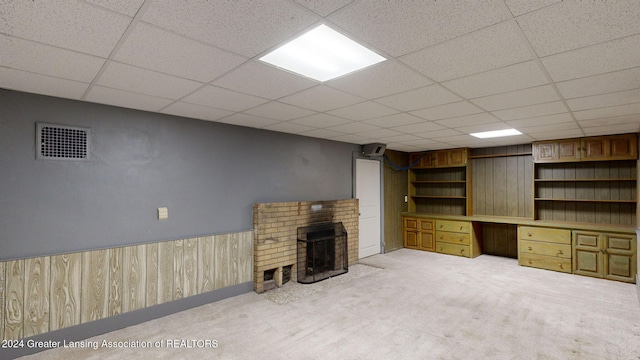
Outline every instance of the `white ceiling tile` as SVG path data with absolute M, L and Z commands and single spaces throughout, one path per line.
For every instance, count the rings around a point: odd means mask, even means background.
M 160 26 L 175 32 L 224 49 L 230 50 L 247 57 L 254 57 L 306 28 L 319 20 L 319 17 L 303 9 L 289 1 L 281 0 L 252 0 L 218 1 L 192 0 L 187 4 L 169 0 L 154 2 L 143 16 L 144 21 Z
M 132 17 L 136 14 L 144 2 L 144 0 L 86 0 L 87 2 L 95 4 L 111 10 L 119 12 Z
M 341 134 L 343 135 L 338 135 L 331 137 L 327 137 L 330 139 L 336 141 L 345 142 L 355 144 L 364 144 L 372 142 L 371 139 L 368 139 L 357 135 L 349 134 Z
M 426 120 L 437 120 L 474 114 L 483 112 L 484 111 L 468 101 L 455 102 L 457 103 L 448 104 L 420 110 L 413 111 L 410 113 Z
M 640 132 L 640 122 L 633 124 L 620 124 L 618 125 L 598 127 L 589 127 L 584 129 L 586 136 L 595 136 L 617 134 L 629 133 L 633 132 L 636 133 Z
M 314 87 L 280 99 L 279 101 L 292 105 L 317 111 L 322 112 L 348 106 L 363 101 L 364 99 L 324 85 L 319 85 Z
M 372 125 L 359 122 L 352 122 L 352 123 L 340 125 L 328 128 L 326 130 L 336 131 L 338 132 L 350 134 L 360 134 L 364 132 L 371 131 L 379 129 L 379 127 Z
M 216 109 L 199 105 L 192 104 L 181 102 L 175 102 L 163 110 L 162 113 L 164 113 L 191 118 L 215 121 L 219 120 L 224 117 L 232 114 L 233 113 L 225 110 Z
M 344 132 L 328 129 L 316 129 L 300 133 L 301 135 L 320 138 L 331 139 L 337 139 L 341 137 L 347 138 Z M 365 138 L 354 134 L 347 135 L 355 139 L 362 139 L 366 141 L 369 140 Z M 335 140 L 338 141 L 348 141 L 346 140 Z
M 493 111 L 492 114 L 501 119 L 507 121 L 541 116 L 564 113 L 568 111 L 564 103 L 559 101 L 547 103 L 527 106 L 509 109 Z
M 535 61 L 530 61 L 518 64 L 454 80 L 442 83 L 443 85 L 457 93 L 467 98 L 474 98 L 512 91 L 542 85 L 548 83 L 547 78 L 538 66 Z
M 518 130 L 531 136 L 536 136 L 541 133 L 552 133 L 558 131 L 564 131 L 569 130 L 580 131 L 580 127 L 579 127 L 577 122 L 572 121 L 570 122 L 566 122 L 555 124 L 530 124 L 534 126 L 524 127 L 518 128 Z
M 357 121 L 366 120 L 398 113 L 398 111 L 377 103 L 370 101 L 360 103 L 343 108 L 330 111 L 329 114 Z
M 142 94 L 173 99 L 177 99 L 184 96 L 201 86 L 203 84 L 192 81 L 168 75 L 115 62 L 111 62 L 96 83 L 104 86 Z
M 407 2 L 385 1 L 363 1 L 357 2 L 330 16 L 329 19 L 374 46 L 394 56 L 399 56 L 488 26 L 505 20 L 506 16 L 501 12 L 499 3 L 494 1 L 463 0 L 455 2 L 445 1 L 427 1 Z M 411 24 L 408 26 L 398 26 L 398 24 Z
M 520 17 L 517 20 L 525 35 L 539 56 L 545 56 L 591 45 L 631 35 L 640 33 L 640 7 L 636 1 L 587 1 L 574 0 L 562 2 L 556 6 L 552 6 Z
M 415 116 L 405 113 L 397 113 L 399 114 L 390 115 L 368 120 L 363 120 L 362 122 L 378 126 L 387 128 L 392 127 L 412 124 L 424 122 L 424 120 Z
M 261 105 L 246 111 L 245 113 L 258 116 L 282 121 L 286 121 L 311 115 L 315 113 L 313 111 L 273 101 L 268 103 Z
M 507 6 L 514 16 L 518 16 L 541 8 L 547 6 L 557 3 L 564 0 L 538 0 L 534 1 L 528 0 L 504 0 Z
M 435 121 L 437 123 L 443 126 L 451 128 L 456 128 L 460 127 L 478 125 L 494 123 L 499 121 L 501 121 L 494 116 L 488 113 L 481 113 L 469 115 L 453 118 L 444 119 Z
M 571 122 L 575 123 L 574 119 L 573 119 L 569 113 L 560 113 L 558 114 L 548 115 L 514 120 L 506 121 L 506 123 L 515 128 L 519 130 L 533 126 L 551 125 L 556 124 Z
M 323 113 L 320 113 L 309 116 L 293 120 L 291 122 L 315 128 L 324 128 L 352 123 L 354 121 Z
M 557 86 L 564 98 L 568 99 L 613 92 L 638 88 L 640 81 L 640 67 L 635 68 L 578 79 L 561 82 L 557 83 Z
M 0 33 L 22 38 L 98 56 L 107 57 L 118 42 L 131 21 L 130 17 L 119 14 L 79 1 L 4 1 L 1 10 Z
M 160 72 L 203 82 L 209 82 L 236 67 L 248 59 L 204 44 L 147 24 L 140 22 L 131 33 L 114 58 L 119 61 L 133 65 L 150 69 Z
M 317 0 L 295 0 L 295 2 L 299 4 L 324 17 L 353 2 L 353 0 L 330 0 L 332 1 L 324 0 L 321 1 Z
M 261 128 L 279 123 L 281 121 L 271 119 L 263 118 L 256 116 L 248 114 L 240 113 L 236 113 L 229 116 L 218 120 L 218 122 L 221 122 L 229 124 L 248 127 Z
M 207 85 L 182 99 L 180 101 L 216 108 L 232 111 L 242 111 L 268 102 L 269 100 L 236 92 L 218 87 Z
M 465 134 L 469 134 L 473 133 L 489 131 L 503 130 L 511 128 L 509 125 L 504 122 L 496 122 L 494 123 L 490 123 L 477 125 L 473 125 L 455 128 L 459 131 Z
M 297 124 L 290 122 L 281 122 L 276 124 L 272 125 L 265 126 L 263 129 L 275 131 L 282 132 L 297 134 L 314 129 L 313 127 Z
M 408 111 L 430 107 L 455 102 L 461 100 L 460 96 L 455 95 L 445 88 L 438 85 L 429 86 L 413 90 L 376 99 L 377 102 L 402 111 Z
M 416 134 L 434 131 L 441 130 L 445 129 L 445 127 L 438 124 L 434 122 L 426 121 L 422 121 L 424 122 L 414 124 L 398 126 L 391 128 L 392 129 L 403 133 L 412 134 Z
M 636 103 L 640 102 L 640 88 L 638 89 L 630 90 L 586 97 L 568 100 L 567 101 L 570 108 L 574 111 L 621 105 Z
M 429 132 L 418 133 L 415 135 L 420 136 L 425 138 L 434 139 L 446 137 L 451 137 L 455 136 L 466 135 L 465 134 L 459 131 L 452 129 L 442 129 L 444 130 L 427 131 Z
M 432 84 L 432 82 L 424 76 L 393 60 L 388 60 L 364 69 L 327 82 L 327 85 L 347 92 L 368 99 L 373 99 L 410 90 Z
M 573 79 L 631 68 L 640 66 L 640 35 L 612 41 L 547 57 L 540 59 L 555 82 Z
M 0 67 L 0 87 L 7 89 L 39 94 L 74 99 L 80 99 L 90 84 L 36 74 L 23 71 Z
M 384 138 L 405 135 L 403 133 L 389 129 L 386 129 L 382 128 L 384 129 L 379 129 L 368 131 L 364 131 L 360 133 L 359 134 L 359 135 L 379 141 L 383 140 Z
M 244 93 L 274 100 L 314 86 L 318 83 L 308 79 L 259 62 L 251 61 L 213 82 L 214 85 Z
M 488 111 L 512 108 L 524 106 L 551 102 L 560 100 L 559 96 L 551 85 L 545 85 L 537 87 L 484 97 L 474 99 L 470 100 L 477 105 Z
M 3 35 L 0 34 L 0 66 L 56 77 L 65 78 L 70 80 L 91 83 L 106 60 L 102 58 L 54 47 Z
M 469 135 L 461 135 L 457 136 L 439 138 L 438 141 L 451 145 L 447 147 L 489 147 L 496 145 L 489 140 L 493 139 L 481 139 L 473 137 Z
M 398 142 L 398 143 L 402 142 L 406 142 L 418 140 L 422 139 L 424 139 L 418 136 L 409 134 L 400 134 L 402 135 L 390 136 L 385 139 L 389 142 Z
M 407 152 L 415 152 L 422 151 L 423 147 L 416 146 L 406 145 L 403 143 L 390 143 L 388 144 L 387 145 L 387 149 L 396 151 Z
M 494 138 L 490 139 L 493 143 L 499 146 L 513 145 L 520 144 L 528 144 L 535 140 L 535 139 L 525 134 L 520 135 Z
M 400 58 L 404 62 L 438 82 L 454 79 L 522 62 L 532 58 L 527 46 L 516 32 L 510 22 L 505 22 L 500 24 L 420 50 Z
M 171 103 L 173 100 L 168 99 L 133 93 L 121 90 L 94 85 L 90 90 L 83 100 L 116 106 L 136 109 L 148 111 L 158 111 Z
M 629 115 L 640 114 L 640 103 L 636 103 L 634 104 L 630 104 L 610 107 L 594 109 L 579 111 L 575 111 L 574 114 L 577 120 L 587 120 L 591 119 L 611 117 Z M 638 121 L 640 124 L 640 115 Z
M 587 120 L 580 120 L 578 123 L 583 127 L 600 127 L 613 125 L 632 124 L 636 124 L 640 122 L 638 115 L 625 115 L 627 116 L 612 117 L 606 118 L 602 118 Z
M 448 148 L 452 147 L 450 145 L 442 143 L 443 142 L 436 141 L 429 139 L 420 139 L 422 140 L 418 140 L 405 142 L 408 146 L 414 146 L 420 149 L 415 151 L 424 151 L 440 149 Z
M 581 137 L 585 136 L 585 133 L 580 129 L 568 129 L 566 130 L 556 130 L 548 132 L 543 132 L 532 134 L 532 137 L 536 140 L 546 140 L 563 139 Z

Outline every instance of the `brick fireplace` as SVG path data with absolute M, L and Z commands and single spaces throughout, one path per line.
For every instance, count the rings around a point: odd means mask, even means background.
M 320 223 L 334 223 L 341 222 L 348 233 L 348 264 L 353 265 L 357 263 L 358 257 L 358 233 L 359 205 L 357 199 L 343 199 L 343 200 L 258 203 L 253 205 L 254 231 L 254 292 L 261 293 L 265 291 L 265 272 L 272 276 L 276 286 L 282 285 L 283 269 L 290 267 L 291 281 L 297 281 L 297 228 Z

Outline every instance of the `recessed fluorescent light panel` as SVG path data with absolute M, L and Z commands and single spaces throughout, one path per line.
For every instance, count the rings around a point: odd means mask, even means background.
M 304 76 L 323 82 L 341 76 L 386 60 L 385 58 L 348 38 L 325 25 L 321 25 L 291 41 L 259 59 L 259 60 Z
M 522 133 L 515 129 L 504 129 L 506 130 L 488 131 L 487 132 L 471 133 L 470 135 L 481 139 L 490 138 L 509 136 L 518 135 L 522 134 Z

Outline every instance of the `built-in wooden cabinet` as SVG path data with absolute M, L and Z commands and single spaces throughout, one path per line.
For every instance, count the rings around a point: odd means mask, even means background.
M 571 261 L 572 257 L 571 238 L 571 231 L 566 229 L 561 229 L 541 227 L 518 226 L 518 259 L 519 265 L 539 268 L 563 272 L 571 273 Z
M 419 153 L 410 154 L 410 162 L 418 164 L 409 170 L 409 185 L 408 208 L 410 212 L 445 214 L 454 215 L 470 215 L 470 187 L 468 163 L 468 149 L 462 147 L 461 149 L 445 150 L 419 154 Z
M 533 158 L 535 163 L 566 162 L 589 161 L 630 160 L 638 159 L 637 140 L 637 134 L 626 134 L 624 135 L 605 136 L 535 142 L 533 144 Z
M 436 251 L 440 253 L 472 258 L 481 254 L 481 233 L 478 229 L 472 222 L 466 221 L 435 220 L 436 232 Z
M 429 251 L 435 251 L 434 228 L 434 221 L 418 218 L 403 218 L 403 235 L 404 247 L 414 249 Z
M 573 273 L 581 275 L 603 278 L 634 283 L 637 270 L 636 248 L 637 244 L 637 240 L 635 236 L 627 234 L 607 233 L 577 230 L 573 231 Z

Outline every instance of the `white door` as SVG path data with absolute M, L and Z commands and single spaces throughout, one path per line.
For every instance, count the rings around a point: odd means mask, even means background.
M 355 194 L 359 201 L 359 259 L 369 256 L 381 253 L 381 237 L 380 233 L 381 225 L 381 208 L 380 165 L 379 161 L 363 159 L 356 159 L 356 189 Z

